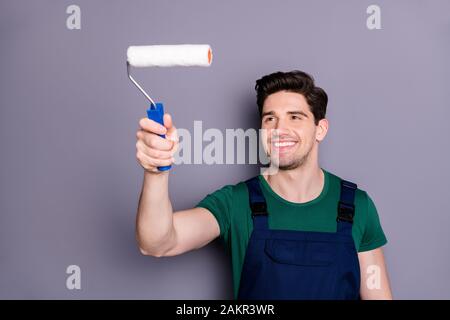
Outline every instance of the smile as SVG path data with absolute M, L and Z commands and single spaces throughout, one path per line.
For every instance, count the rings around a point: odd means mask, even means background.
M 277 147 L 285 147 L 292 146 L 297 142 L 288 141 L 290 142 L 274 142 L 274 146 Z
M 289 152 L 291 151 L 296 147 L 297 143 L 296 141 L 273 141 L 272 144 L 273 149 L 277 151 L 276 152 L 280 154 Z

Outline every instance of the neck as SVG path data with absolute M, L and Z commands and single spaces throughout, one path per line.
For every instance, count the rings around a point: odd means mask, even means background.
M 263 176 L 274 191 L 283 198 L 291 202 L 298 203 L 304 203 L 313 200 L 319 196 L 323 189 L 325 181 L 324 173 L 317 161 L 306 161 L 303 165 L 291 170 L 278 170 L 276 174 L 267 175 L 263 173 Z

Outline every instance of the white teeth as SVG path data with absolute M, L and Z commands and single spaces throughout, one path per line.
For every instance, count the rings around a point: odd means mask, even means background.
M 295 142 L 276 142 L 274 143 L 275 147 L 282 147 L 291 146 L 295 144 Z

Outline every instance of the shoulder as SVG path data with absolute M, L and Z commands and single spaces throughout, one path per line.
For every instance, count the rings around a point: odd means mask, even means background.
M 244 198 L 242 197 L 247 197 L 248 193 L 245 181 L 240 181 L 233 184 L 232 183 L 224 185 L 221 187 L 207 194 L 201 202 L 206 202 L 214 200 L 216 201 L 218 200 L 224 202 L 228 202 L 230 205 L 238 200 Z
M 367 192 L 358 185 L 358 181 L 339 176 L 333 173 L 323 170 L 328 176 L 330 186 L 340 191 L 341 181 L 344 180 L 357 184 L 357 188 L 355 191 L 355 197 L 354 201 L 355 209 L 359 214 L 365 215 L 367 214 L 367 210 L 371 203 L 373 203 L 370 197 Z

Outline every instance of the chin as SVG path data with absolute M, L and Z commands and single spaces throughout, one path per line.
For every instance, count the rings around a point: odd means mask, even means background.
M 278 166 L 279 170 L 287 171 L 288 170 L 293 170 L 299 167 L 300 165 L 300 163 L 296 162 L 292 162 L 294 163 L 282 164 Z
M 297 168 L 305 163 L 307 157 L 301 157 L 297 158 L 293 158 L 295 159 L 290 158 L 282 159 L 284 158 L 279 159 L 275 159 L 272 161 L 273 165 L 279 169 L 280 170 L 292 170 Z
M 296 168 L 301 164 L 300 161 L 291 160 L 289 161 L 274 161 L 272 162 L 274 166 L 281 170 L 292 170 Z

